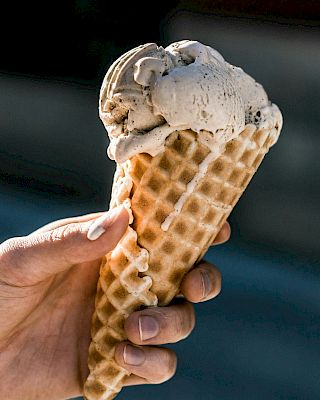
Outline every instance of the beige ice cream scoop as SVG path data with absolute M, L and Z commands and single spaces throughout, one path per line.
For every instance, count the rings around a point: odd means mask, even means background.
M 282 125 L 282 117 L 278 107 L 270 102 L 263 88 L 241 69 L 228 64 L 217 51 L 198 42 L 188 40 L 174 43 L 165 49 L 154 44 L 146 44 L 127 52 L 112 65 L 106 75 L 100 92 L 100 115 L 108 131 L 110 139 L 109 156 L 118 163 L 112 191 L 111 208 L 123 204 L 131 214 L 130 226 L 118 246 L 102 260 L 96 298 L 96 307 L 92 322 L 92 340 L 89 351 L 89 375 L 84 387 L 84 394 L 88 400 L 111 400 L 122 388 L 128 372 L 117 364 L 114 358 L 115 344 L 126 339 L 123 324 L 128 315 L 142 307 L 168 304 L 178 292 L 182 278 L 204 254 L 224 223 L 271 146 L 277 141 Z

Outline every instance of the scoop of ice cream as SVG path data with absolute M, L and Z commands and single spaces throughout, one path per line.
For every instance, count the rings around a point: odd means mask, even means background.
M 210 52 L 210 48 L 192 43 L 182 49 L 183 55 L 188 54 L 191 62 L 175 67 L 164 76 L 159 77 L 154 83 L 151 92 L 154 114 L 163 116 L 170 126 L 178 126 L 185 125 L 196 132 L 206 130 L 224 136 L 224 140 L 228 140 L 234 133 L 243 129 L 245 122 L 244 104 L 230 70 Z M 191 56 L 188 51 L 190 47 L 193 51 Z
M 155 156 L 163 149 L 166 137 L 176 130 L 190 129 L 199 133 L 203 131 L 210 132 L 214 146 L 223 149 L 225 143 L 234 138 L 243 130 L 246 124 L 254 124 L 258 126 L 269 127 L 277 126 L 277 132 L 280 132 L 282 121 L 281 114 L 278 108 L 270 103 L 263 87 L 241 69 L 228 64 L 217 51 L 198 42 L 186 40 L 172 44 L 165 49 L 154 44 L 146 44 L 130 51 L 118 59 L 109 69 L 102 86 L 100 98 L 100 115 L 108 131 L 110 139 L 109 156 L 119 162 L 124 162 L 135 154 L 145 152 Z

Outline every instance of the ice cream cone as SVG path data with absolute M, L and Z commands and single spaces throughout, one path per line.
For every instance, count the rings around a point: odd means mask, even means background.
M 222 154 L 214 158 L 210 149 L 199 139 L 199 135 L 191 130 L 175 131 L 166 140 L 164 151 L 153 158 L 147 154 L 137 154 L 128 161 L 118 166 L 114 182 L 111 207 L 121 204 L 130 206 L 134 217 L 133 222 L 118 245 L 102 262 L 92 326 L 92 341 L 89 351 L 89 362 L 90 374 L 83 389 L 87 400 L 110 400 L 121 390 L 128 372 L 117 364 L 114 358 L 115 345 L 126 338 L 123 326 L 125 320 L 130 313 L 146 306 L 167 305 L 178 293 L 181 280 L 195 263 L 200 260 L 219 231 L 259 166 L 264 156 L 277 139 L 278 133 L 277 126 L 270 129 L 257 129 L 255 125 L 248 124 L 238 137 L 227 143 Z
M 154 44 L 140 46 L 126 53 L 111 66 L 102 85 L 100 99 L 100 116 L 108 131 L 111 141 L 108 151 L 109 156 L 117 161 L 110 208 L 123 204 L 131 214 L 130 226 L 118 245 L 102 261 L 92 324 L 92 340 L 89 351 L 89 375 L 84 387 L 84 394 L 88 400 L 110 400 L 121 390 L 129 373 L 115 362 L 114 356 L 116 344 L 126 339 L 123 323 L 129 314 L 143 307 L 167 305 L 177 294 L 183 277 L 204 254 L 223 225 L 269 149 L 277 141 L 283 121 L 279 109 L 269 101 L 264 89 L 242 70 L 227 63 L 219 53 L 209 47 L 193 41 L 176 42 L 165 49 Z

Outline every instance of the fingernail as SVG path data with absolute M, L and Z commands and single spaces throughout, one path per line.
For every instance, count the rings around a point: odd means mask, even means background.
M 202 299 L 204 299 L 208 296 L 212 289 L 211 279 L 210 278 L 209 274 L 205 271 L 201 271 L 201 275 L 202 293 Z
M 94 221 L 91 226 L 90 226 L 87 234 L 87 238 L 92 241 L 96 240 L 109 228 L 115 223 L 119 215 L 123 209 L 123 206 L 119 206 L 109 211 Z
M 139 327 L 140 340 L 143 341 L 147 340 L 154 337 L 158 335 L 160 327 L 158 321 L 154 318 L 150 316 L 140 316 L 138 321 Z
M 145 355 L 143 351 L 140 348 L 127 344 L 124 348 L 123 356 L 125 364 L 137 366 L 143 364 L 145 360 Z

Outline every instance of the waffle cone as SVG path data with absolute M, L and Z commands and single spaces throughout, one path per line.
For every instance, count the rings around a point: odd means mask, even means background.
M 167 139 L 164 152 L 154 157 L 144 154 L 138 154 L 125 163 L 117 166 L 112 193 L 111 207 L 126 203 L 130 206 L 134 217 L 133 222 L 115 249 L 106 256 L 102 262 L 96 297 L 96 307 L 92 322 L 92 340 L 89 351 L 89 365 L 90 373 L 85 384 L 84 393 L 88 400 L 108 400 L 114 398 L 121 389 L 129 373 L 117 364 L 114 358 L 115 344 L 127 339 L 124 330 L 124 322 L 130 313 L 146 306 L 165 306 L 177 295 L 183 277 L 204 254 L 221 228 L 260 164 L 264 156 L 276 139 L 276 129 L 258 129 L 253 125 L 248 125 L 237 138 L 227 143 L 223 154 L 212 160 L 204 171 L 203 166 L 210 158 L 210 149 L 198 140 L 198 134 L 190 130 L 173 132 Z M 180 211 L 174 211 L 180 198 Z M 194 190 L 188 193 L 191 184 Z

